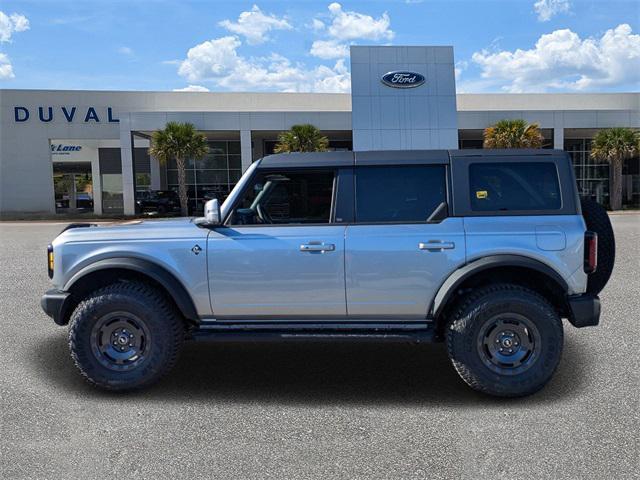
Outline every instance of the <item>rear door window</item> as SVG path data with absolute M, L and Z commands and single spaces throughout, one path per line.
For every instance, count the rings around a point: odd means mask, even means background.
M 356 199 L 356 223 L 408 223 L 425 222 L 439 204 L 445 201 L 446 193 L 445 167 L 441 165 L 414 165 L 409 166 L 363 166 L 356 169 L 355 195 Z
M 483 212 L 490 211 L 510 211 L 557 210 L 561 208 L 561 198 L 558 175 L 555 164 L 550 162 L 499 162 L 494 163 L 473 163 L 469 165 L 469 181 L 471 210 Z

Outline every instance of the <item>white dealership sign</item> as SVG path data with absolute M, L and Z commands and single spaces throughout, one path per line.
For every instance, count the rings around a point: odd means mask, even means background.
M 55 140 L 51 140 L 50 147 L 51 159 L 55 162 L 90 162 L 97 158 L 98 152 L 98 141 Z

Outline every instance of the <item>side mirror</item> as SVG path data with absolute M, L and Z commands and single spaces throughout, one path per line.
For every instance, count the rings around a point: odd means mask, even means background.
M 218 199 L 213 199 L 206 202 L 204 208 L 204 215 L 206 224 L 211 225 L 220 225 L 221 221 L 222 221 L 220 207 Z

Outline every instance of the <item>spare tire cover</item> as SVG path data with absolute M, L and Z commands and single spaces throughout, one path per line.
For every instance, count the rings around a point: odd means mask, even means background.
M 597 270 L 588 276 L 587 293 L 597 295 L 606 285 L 612 273 L 615 261 L 615 237 L 609 217 L 605 209 L 601 205 L 594 201 L 589 199 L 581 199 L 581 203 L 582 213 L 588 230 L 596 232 L 598 236 L 597 261 Z

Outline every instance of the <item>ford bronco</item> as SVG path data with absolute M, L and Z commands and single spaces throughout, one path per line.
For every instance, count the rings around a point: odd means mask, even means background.
M 445 342 L 455 370 L 474 389 L 497 396 L 523 396 L 537 391 L 549 381 L 562 356 L 564 319 L 577 328 L 598 325 L 600 312 L 599 294 L 614 268 L 614 237 L 606 211 L 593 202 L 580 200 L 569 155 L 557 150 L 446 150 L 420 151 L 339 152 L 271 155 L 253 163 L 220 207 L 217 200 L 207 202 L 203 218 L 128 222 L 104 226 L 72 223 L 48 247 L 48 272 L 54 287 L 42 297 L 43 310 L 59 325 L 69 324 L 69 346 L 75 363 L 88 382 L 111 391 L 140 388 L 155 382 L 175 364 L 184 340 L 241 341 L 278 340 Z

